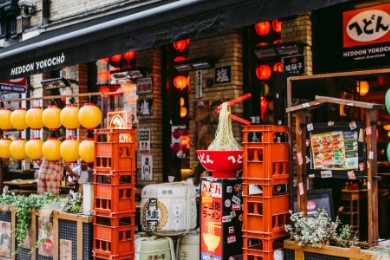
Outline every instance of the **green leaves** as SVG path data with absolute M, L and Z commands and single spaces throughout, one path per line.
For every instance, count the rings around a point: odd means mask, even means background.
M 338 246 L 348 247 L 354 244 L 357 240 L 356 232 L 352 228 L 350 225 L 342 225 L 338 217 L 334 222 L 329 218 L 325 209 L 321 208 L 320 207 L 312 217 L 305 217 L 303 212 L 292 213 L 290 210 L 290 219 L 294 225 L 285 225 L 285 229 L 290 235 L 292 240 L 298 241 L 298 246 L 305 246 L 309 245 L 320 248 L 329 243 L 333 243 Z

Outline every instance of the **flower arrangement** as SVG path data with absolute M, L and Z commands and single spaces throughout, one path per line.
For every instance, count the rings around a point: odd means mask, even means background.
M 333 222 L 329 217 L 325 209 L 321 208 L 316 211 L 314 215 L 309 217 L 305 216 L 303 212 L 292 213 L 290 210 L 290 219 L 293 225 L 285 225 L 285 229 L 290 235 L 292 240 L 297 241 L 299 246 L 305 246 L 309 245 L 317 248 L 321 248 L 325 245 L 330 244 L 343 247 L 350 247 L 358 242 L 357 231 L 353 230 L 352 226 L 347 224 L 342 224 L 338 217 Z

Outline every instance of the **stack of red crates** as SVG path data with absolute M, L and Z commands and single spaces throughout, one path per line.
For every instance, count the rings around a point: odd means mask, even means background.
M 114 260 L 123 260 L 134 259 L 135 208 L 136 161 L 135 153 L 136 143 L 135 129 L 96 129 L 95 132 L 94 191 L 94 224 L 93 255 L 95 260 L 105 259 Z
M 288 128 L 284 126 L 268 125 L 254 125 L 252 126 L 246 126 L 243 132 L 243 147 L 244 151 L 243 172 L 243 204 L 244 216 L 242 232 L 243 232 L 243 253 L 244 259 L 251 260 L 259 260 L 274 259 L 274 251 L 283 247 L 282 241 L 288 235 L 284 230 L 284 225 L 287 223 L 289 215 L 289 196 L 288 192 L 289 176 L 289 157 Z

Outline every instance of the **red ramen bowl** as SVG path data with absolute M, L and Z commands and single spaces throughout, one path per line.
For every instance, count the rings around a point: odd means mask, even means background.
M 243 150 L 231 150 L 227 151 L 217 150 L 196 150 L 197 157 L 204 168 L 212 173 L 212 177 L 219 178 L 236 178 L 236 172 L 242 169 L 243 165 Z

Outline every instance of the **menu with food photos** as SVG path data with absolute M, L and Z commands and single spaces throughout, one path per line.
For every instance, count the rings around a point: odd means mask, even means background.
M 311 142 L 312 162 L 312 169 L 328 169 L 341 170 L 358 169 L 358 131 L 333 131 L 331 132 L 324 132 L 316 134 L 311 134 L 310 138 Z

